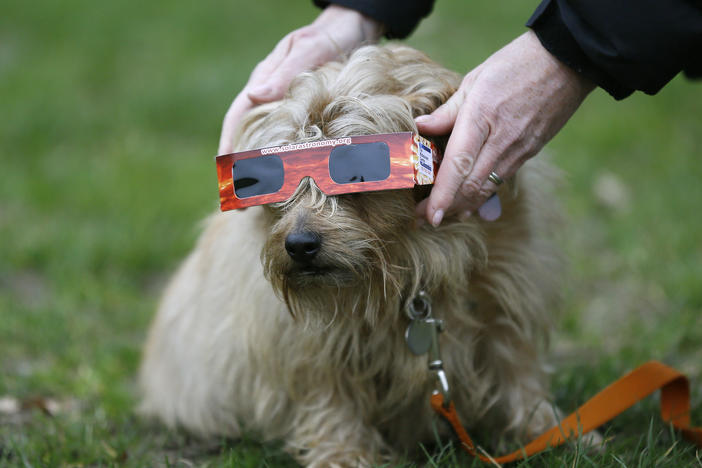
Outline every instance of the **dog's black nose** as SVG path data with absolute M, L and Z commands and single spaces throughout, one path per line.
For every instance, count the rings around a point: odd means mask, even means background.
M 309 231 L 293 232 L 287 236 L 285 242 L 285 248 L 290 257 L 296 262 L 303 263 L 310 263 L 319 251 L 321 246 L 321 238 L 319 234 Z

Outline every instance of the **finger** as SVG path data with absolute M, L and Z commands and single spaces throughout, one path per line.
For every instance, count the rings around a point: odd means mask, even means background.
M 479 193 L 473 206 L 477 206 L 477 211 L 482 219 L 489 221 L 496 221 L 501 215 L 502 210 L 501 203 L 498 192 L 500 186 L 508 176 L 500 176 L 500 174 L 507 174 L 504 163 L 500 163 L 490 173 L 487 180 L 483 184 L 482 188 Z M 472 216 L 474 209 L 466 209 L 461 215 L 464 219 Z M 494 172 L 499 183 L 495 183 L 490 177 Z
M 289 87 L 291 82 L 301 73 L 311 69 L 320 64 L 321 60 L 317 59 L 310 61 L 304 61 L 296 59 L 297 54 L 286 57 L 274 73 L 261 85 L 248 91 L 248 98 L 256 104 L 275 101 L 283 98 Z
M 235 99 L 224 117 L 218 150 L 218 154 L 227 154 L 233 152 L 233 137 L 237 127 L 241 119 L 250 109 L 254 107 L 254 103 L 247 96 L 243 90 Z
M 290 40 L 290 47 L 284 59 L 279 64 L 260 89 L 252 89 L 249 96 L 255 103 L 268 102 L 282 98 L 287 91 L 291 82 L 301 73 L 315 68 L 337 57 L 340 51 L 327 35 L 306 33 L 293 34 Z
M 480 193 L 490 195 L 485 195 L 485 201 L 480 197 L 477 202 L 478 210 L 481 218 L 488 221 L 493 221 L 499 218 L 501 214 L 501 203 L 497 194 L 500 186 L 494 183 L 488 179 L 484 184 Z M 424 222 L 424 215 L 426 211 L 428 202 L 428 198 L 421 201 L 416 205 L 415 212 L 417 219 L 416 225 L 419 226 Z M 458 213 L 460 219 L 465 220 L 473 215 L 473 211 L 466 209 L 461 211 L 460 201 L 453 200 L 457 205 L 455 209 Z M 497 171 L 501 174 L 506 174 L 506 171 L 498 166 Z
M 503 155 L 500 162 L 491 170 L 481 188 L 480 193 L 476 200 L 462 215 L 469 216 L 476 210 L 480 213 L 481 218 L 492 221 L 500 217 L 501 211 L 501 204 L 497 195 L 501 185 L 514 176 L 519 165 L 518 160 L 507 158 Z M 496 183 L 489 177 L 494 171 L 501 183 Z
M 463 94 L 460 90 L 452 96 L 447 101 L 432 112 L 431 114 L 419 116 L 414 119 L 420 133 L 430 136 L 443 135 L 450 133 L 456 121 L 457 116 L 459 112 L 460 106 L 463 101 Z
M 224 118 L 218 154 L 225 154 L 232 151 L 233 136 L 242 117 L 257 104 L 274 101 L 281 98 L 285 91 L 277 92 L 267 83 L 276 73 L 277 69 L 290 53 L 294 32 L 287 35 L 277 43 L 274 48 L 263 61 L 258 64 L 253 71 L 246 86 L 236 97 Z
M 251 102 L 257 105 L 282 99 L 284 96 L 292 79 L 292 78 L 286 80 L 276 79 L 278 80 L 270 79 L 269 81 L 247 91 L 247 96 Z
M 459 189 L 459 194 L 452 209 L 465 213 L 471 213 L 478 209 L 491 195 L 497 191 L 498 185 L 488 179 L 489 174 L 494 171 L 501 179 L 505 179 L 508 175 L 500 173 L 501 167 L 499 163 L 499 159 L 502 155 L 500 150 L 488 141 L 483 147 L 477 158 L 470 174 Z
M 283 98 L 292 80 L 300 73 L 318 64 L 319 59 L 312 63 L 311 62 L 295 58 L 300 54 L 289 55 L 280 63 L 274 74 L 252 88 L 248 85 L 237 97 L 232 104 L 225 117 L 221 134 L 219 154 L 225 154 L 231 151 L 232 138 L 241 119 L 249 111 L 257 105 L 278 100 Z M 254 73 L 260 75 L 257 69 Z M 274 62 L 278 57 L 273 57 Z
M 479 206 L 478 212 L 481 218 L 487 221 L 496 221 L 501 215 L 502 211 L 501 202 L 497 192 L 495 192 L 483 203 Z
M 426 207 L 425 217 L 434 227 L 438 226 L 446 213 L 454 210 L 454 200 L 459 193 L 459 189 L 466 184 L 473 170 L 474 162 L 489 134 L 489 130 L 486 124 L 465 104 L 458 113 L 455 126 L 447 144 L 444 159 L 440 167 L 435 184 L 430 194 Z
M 417 218 L 424 218 L 427 212 L 428 198 L 426 198 L 417 203 L 415 207 L 415 214 Z
M 269 88 L 266 84 L 269 74 L 285 57 L 286 48 L 284 38 L 264 60 L 258 64 L 252 73 L 246 86 L 236 97 L 224 117 L 218 150 L 218 154 L 226 154 L 232 152 L 233 135 L 242 117 L 256 105 L 265 102 L 275 100 L 276 96 L 269 96 L 270 92 Z
M 285 36 L 278 42 L 274 48 L 254 69 L 251 75 L 248 85 L 256 85 L 256 83 L 263 82 L 266 78 L 274 73 L 276 69 L 285 59 L 290 52 L 292 45 L 292 38 L 296 31 L 294 31 Z
M 245 89 L 250 100 L 256 104 L 275 101 L 283 97 L 288 85 L 292 78 L 282 87 L 276 82 L 276 78 L 280 73 L 280 66 L 288 60 L 291 52 L 292 44 L 292 33 L 280 40 L 273 51 L 254 69 Z

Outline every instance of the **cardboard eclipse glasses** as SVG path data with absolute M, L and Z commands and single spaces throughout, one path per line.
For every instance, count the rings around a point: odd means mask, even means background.
M 410 188 L 434 183 L 441 157 L 436 147 L 432 142 L 413 132 L 366 135 L 285 145 L 217 156 L 216 160 L 220 195 L 220 206 L 223 211 L 285 201 L 292 196 L 303 178 L 310 176 L 321 191 L 328 195 L 334 195 L 372 191 Z

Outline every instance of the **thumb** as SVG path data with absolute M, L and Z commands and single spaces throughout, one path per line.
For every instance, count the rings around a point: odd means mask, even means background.
M 463 99 L 463 94 L 460 90 L 453 95 L 443 104 L 436 109 L 430 114 L 419 116 L 415 118 L 415 122 L 420 133 L 430 136 L 447 135 L 452 131 Z

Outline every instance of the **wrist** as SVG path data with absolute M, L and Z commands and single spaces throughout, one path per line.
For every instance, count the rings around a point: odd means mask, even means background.
M 577 94 L 583 99 L 596 87 L 595 83 L 584 75 L 578 72 L 560 60 L 544 47 L 534 31 L 528 30 L 522 37 L 530 43 L 531 48 L 537 52 L 544 62 L 544 66 L 555 76 L 563 82 L 574 89 Z

